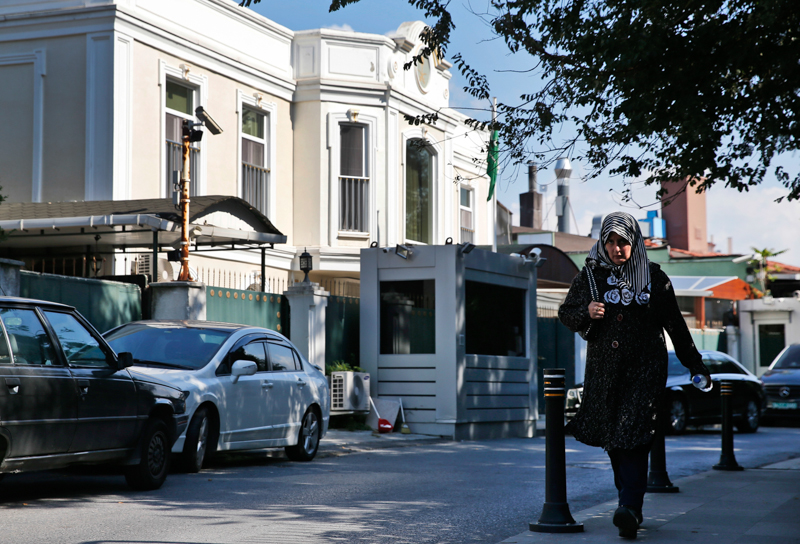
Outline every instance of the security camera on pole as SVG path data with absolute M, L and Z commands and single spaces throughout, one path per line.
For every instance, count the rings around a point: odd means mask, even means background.
M 191 143 L 201 141 L 203 132 L 192 127 L 205 126 L 214 135 L 220 134 L 222 130 L 216 122 L 207 113 L 202 106 L 198 106 L 195 111 L 195 115 L 201 121 L 196 123 L 184 120 L 182 126 L 182 148 L 183 162 L 180 181 L 180 208 L 182 219 L 180 260 L 181 266 L 178 281 L 190 281 L 189 258 L 189 249 L 190 241 L 189 220 L 190 192 L 189 188 L 190 178 L 190 149 Z

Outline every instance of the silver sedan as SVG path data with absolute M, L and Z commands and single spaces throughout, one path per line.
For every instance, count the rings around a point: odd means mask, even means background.
M 283 447 L 291 460 L 310 461 L 315 457 L 321 439 L 327 431 L 330 414 L 330 395 L 327 381 L 322 371 L 303 358 L 291 342 L 278 332 L 258 327 L 201 321 L 179 321 L 153 320 L 129 323 L 107 332 L 104 336 L 117 353 L 132 352 L 136 370 L 159 378 L 189 393 L 186 410 L 190 417 L 188 428 L 176 441 L 172 451 L 181 455 L 184 468 L 191 472 L 198 472 L 207 458 L 216 452 Z

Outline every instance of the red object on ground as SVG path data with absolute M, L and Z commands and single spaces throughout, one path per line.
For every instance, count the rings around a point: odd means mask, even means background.
M 378 424 L 378 433 L 391 433 L 393 430 L 393 425 L 387 420 L 379 417 Z

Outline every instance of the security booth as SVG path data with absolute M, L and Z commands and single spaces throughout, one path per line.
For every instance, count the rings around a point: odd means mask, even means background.
M 406 420 L 414 433 L 469 439 L 534 436 L 537 416 L 537 384 L 536 267 L 542 260 L 475 249 L 471 244 L 403 247 L 361 249 L 360 364 L 372 376 L 371 395 L 375 398 L 402 399 Z

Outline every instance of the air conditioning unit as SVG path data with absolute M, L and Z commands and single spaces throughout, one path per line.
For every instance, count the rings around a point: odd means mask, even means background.
M 369 412 L 370 408 L 369 402 L 370 390 L 369 383 L 370 377 L 368 373 L 352 372 L 332 372 L 330 376 L 331 408 L 331 413 L 340 412 Z

